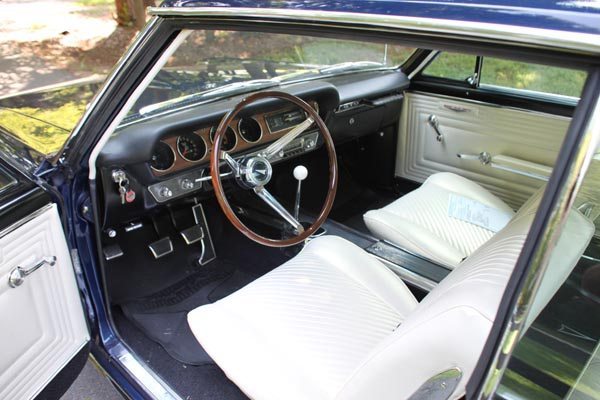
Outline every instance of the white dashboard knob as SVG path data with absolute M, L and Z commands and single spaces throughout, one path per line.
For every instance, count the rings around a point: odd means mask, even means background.
M 294 178 L 300 181 L 301 181 L 306 179 L 308 175 L 308 171 L 306 167 L 302 165 L 299 165 L 294 168 L 293 172 Z

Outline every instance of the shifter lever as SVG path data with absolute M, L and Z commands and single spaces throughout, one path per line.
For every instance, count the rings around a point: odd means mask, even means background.
M 308 175 L 308 171 L 306 167 L 302 165 L 299 165 L 294 168 L 293 173 L 295 179 L 298 180 L 297 190 L 295 202 L 294 213 L 294 219 L 299 220 L 300 201 L 301 195 L 301 187 L 302 181 L 306 179 Z

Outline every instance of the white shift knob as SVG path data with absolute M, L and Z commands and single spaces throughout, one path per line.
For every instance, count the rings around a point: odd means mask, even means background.
M 306 167 L 302 165 L 299 165 L 294 168 L 293 172 L 294 178 L 300 181 L 302 181 L 306 179 L 308 175 L 308 171 Z

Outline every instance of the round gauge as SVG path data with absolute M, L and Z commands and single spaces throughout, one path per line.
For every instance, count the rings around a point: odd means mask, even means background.
M 236 147 L 237 141 L 237 137 L 234 131 L 231 127 L 228 127 L 223 137 L 221 144 L 221 150 L 226 151 L 230 151 Z M 211 142 L 214 142 L 214 136 L 216 132 L 216 127 L 213 127 L 210 132 L 210 136 Z
M 262 132 L 261 128 L 259 124 L 255 119 L 251 118 L 244 118 L 239 121 L 238 130 L 240 135 L 246 142 L 253 143 L 257 142 L 262 136 Z
M 193 162 L 201 160 L 206 154 L 207 148 L 206 144 L 203 138 L 198 135 L 191 133 L 182 135 L 177 138 L 177 150 L 180 156 L 185 160 Z
M 153 152 L 150 162 L 152 168 L 157 171 L 165 171 L 171 168 L 175 161 L 175 155 L 173 149 L 167 144 L 161 141 L 159 141 L 155 146 Z

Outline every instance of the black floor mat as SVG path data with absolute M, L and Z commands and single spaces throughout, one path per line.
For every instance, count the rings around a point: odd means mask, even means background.
M 124 315 L 129 319 L 150 338 L 160 344 L 172 357 L 181 362 L 192 365 L 201 365 L 213 362 L 198 343 L 192 333 L 187 322 L 187 312 L 196 307 L 210 302 L 209 296 L 212 291 L 233 274 L 235 268 L 229 263 L 216 260 L 203 267 L 199 271 L 183 280 L 152 295 L 130 302 L 121 305 Z
M 232 293 L 258 277 L 258 274 L 237 270 L 233 264 L 225 260 L 215 260 L 184 280 L 162 290 L 152 295 L 126 303 L 121 305 L 123 314 L 150 338 L 159 344 L 174 358 L 183 363 L 191 365 L 202 365 L 214 362 L 198 343 L 191 331 L 187 322 L 187 313 L 194 308 L 216 301 Z

